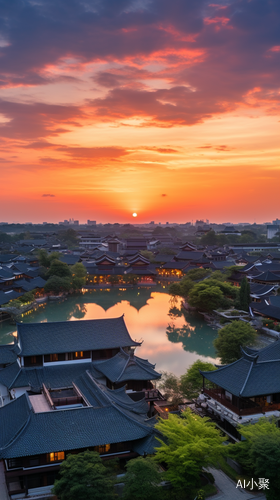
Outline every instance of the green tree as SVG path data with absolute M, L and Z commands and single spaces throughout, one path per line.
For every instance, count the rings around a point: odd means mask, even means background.
M 162 492 L 160 484 L 163 478 L 159 471 L 156 463 L 151 458 L 145 458 L 139 457 L 129 461 L 126 466 L 127 471 L 124 478 L 125 487 L 124 488 L 123 495 L 125 500 L 160 500 L 162 497 Z
M 45 267 L 43 268 L 48 268 L 50 267 L 53 260 L 59 260 L 61 256 L 61 254 L 60 253 L 56 251 L 52 252 L 49 255 L 48 252 L 44 249 L 39 249 L 37 253 L 38 258 L 40 266 Z
M 240 347 L 251 346 L 255 344 L 257 337 L 256 331 L 254 329 L 250 324 L 245 322 L 236 320 L 231 323 L 232 324 L 227 325 L 218 331 L 218 335 L 214 342 L 214 346 L 217 352 L 217 356 L 221 359 L 221 364 L 228 364 L 233 362 L 237 360 L 241 357 L 241 351 Z
M 245 439 L 234 445 L 230 451 L 230 455 L 241 464 L 246 474 L 252 477 L 269 479 L 269 490 L 263 490 L 269 500 L 273 500 L 279 496 L 280 486 L 280 478 L 279 474 L 280 462 L 280 431 L 275 418 L 271 419 L 264 417 L 259 419 L 255 424 L 239 425 L 238 430 L 241 435 Z
M 79 244 L 78 243 L 79 239 L 78 241 L 77 233 L 74 229 L 70 228 L 69 229 L 61 231 L 59 231 L 58 235 L 58 239 L 70 247 L 74 247 Z
M 188 369 L 185 374 L 181 376 L 180 381 L 180 389 L 182 394 L 189 399 L 196 398 L 199 394 L 202 388 L 203 384 L 203 378 L 200 371 L 213 371 L 217 368 L 212 364 L 208 362 L 204 362 L 199 359 L 193 363 Z M 209 381 L 204 381 L 207 383 Z M 210 382 L 209 385 L 210 388 Z
M 48 268 L 50 265 L 50 261 L 48 252 L 44 249 L 39 249 L 37 253 L 38 258 L 40 266 L 45 267 L 43 268 Z
M 254 439 L 251 446 L 249 454 L 254 466 L 254 472 L 257 478 L 264 478 L 269 481 L 268 488 L 264 490 L 267 500 L 274 500 L 279 497 L 280 487 L 280 477 L 279 473 L 280 465 L 280 432 L 276 435 L 261 435 Z
M 51 293 L 58 294 L 62 292 L 66 292 L 70 291 L 72 284 L 71 286 L 71 281 L 69 277 L 63 278 L 62 278 L 58 276 L 51 276 L 46 283 L 44 287 L 45 292 L 47 293 Z
M 110 479 L 106 468 L 102 463 L 102 461 L 98 453 L 90 451 L 86 451 L 76 455 L 69 455 L 65 461 L 61 464 L 59 473 L 60 478 L 56 480 L 52 491 L 56 495 L 59 500 L 110 500 L 115 498 L 112 481 Z
M 142 256 L 149 260 L 152 263 L 156 262 L 155 261 L 155 257 L 152 251 L 146 250 L 141 250 L 140 252 Z
M 247 311 L 249 310 L 250 298 L 250 285 L 247 279 L 247 277 L 244 277 L 241 282 L 241 284 L 239 294 L 239 306 L 241 310 Z
M 26 292 L 25 294 L 18 298 L 18 299 L 21 303 L 26 304 L 34 301 L 35 290 L 32 291 Z
M 71 271 L 68 265 L 65 263 L 57 259 L 53 259 L 51 263 L 50 267 L 47 273 L 47 277 L 56 276 L 63 278 L 70 278 L 71 276 Z
M 158 439 L 161 445 L 156 451 L 155 460 L 159 463 L 163 463 L 167 464 L 167 469 L 166 476 L 176 490 L 183 491 L 188 491 L 192 494 L 200 485 L 200 476 L 203 467 L 216 464 L 219 456 L 225 448 L 222 443 L 224 439 L 213 423 L 206 418 L 202 418 L 188 410 L 183 413 L 181 418 L 176 415 L 170 414 L 167 420 L 161 420 L 156 424 L 156 428 L 162 433 L 164 439 Z
M 70 271 L 72 275 L 72 288 L 76 290 L 78 290 L 84 287 L 86 283 L 87 270 L 86 269 L 83 263 L 77 263 L 72 266 L 71 265 Z
M 222 292 L 218 286 L 210 286 L 206 282 L 202 282 L 194 285 L 189 294 L 188 302 L 192 306 L 200 310 L 206 311 L 210 311 L 219 308 L 225 304 L 224 297 Z
M 172 283 L 169 287 L 169 294 L 173 296 L 173 297 L 180 296 L 184 296 L 182 295 L 182 291 L 181 284 L 179 283 Z
M 217 237 L 214 230 L 211 230 L 209 231 L 201 237 L 200 243 L 203 245 L 215 245 L 217 242 Z
M 210 269 L 206 269 L 199 268 L 195 269 L 192 269 L 188 271 L 182 281 L 186 279 L 189 279 L 193 281 L 197 281 L 201 280 L 205 278 L 211 274 L 211 270 Z
M 215 279 L 211 277 L 204 281 L 203 283 L 207 285 L 208 286 L 216 286 L 220 289 L 226 299 L 227 298 L 234 300 L 237 296 L 239 292 L 239 288 L 230 284 L 229 282 L 223 281 L 219 279 Z
M 162 376 L 159 385 L 158 383 L 158 387 L 163 394 L 166 400 L 170 402 L 175 405 L 179 404 L 182 400 L 183 396 L 181 391 L 180 382 L 180 378 L 171 373 L 167 372 L 162 372 Z

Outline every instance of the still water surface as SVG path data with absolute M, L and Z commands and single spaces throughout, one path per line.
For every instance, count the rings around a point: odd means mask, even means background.
M 118 317 L 124 314 L 126 325 L 131 336 L 134 340 L 143 341 L 142 346 L 137 349 L 137 355 L 156 364 L 156 370 L 172 372 L 177 375 L 182 375 L 192 363 L 198 359 L 214 362 L 216 357 L 213 342 L 217 335 L 217 331 L 208 327 L 201 316 L 186 312 L 182 313 L 180 309 L 180 302 L 172 303 L 166 289 L 158 285 L 148 288 L 135 287 L 126 289 L 95 290 L 67 298 L 59 302 L 50 302 L 40 305 L 37 310 L 24 315 L 22 319 L 23 323 L 34 322 L 68 321 Z M 16 332 L 17 327 L 5 322 L 0 324 L 0 343 L 5 344 L 13 341 L 12 337 Z

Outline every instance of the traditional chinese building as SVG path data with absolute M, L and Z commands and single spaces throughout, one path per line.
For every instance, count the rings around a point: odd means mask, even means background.
M 0 457 L 3 461 L 5 480 L 11 498 L 18 498 L 43 492 L 49 492 L 59 470 L 59 464 L 71 453 L 78 453 L 87 449 L 98 451 L 103 458 L 116 457 L 125 459 L 152 452 L 154 445 L 154 402 L 164 399 L 151 383 L 161 376 L 148 361 L 135 356 L 135 348 L 141 345 L 130 337 L 123 316 L 119 318 L 52 323 L 18 324 L 18 337 L 15 345 L 0 347 L 0 385 L 2 406 L 0 410 Z
M 223 430 L 234 438 L 239 439 L 239 434 L 236 429 L 237 425 L 256 421 L 263 416 L 280 418 L 280 342 L 274 342 L 274 343 L 260 350 L 256 350 L 248 348 L 242 351 L 242 358 L 228 365 L 220 367 L 217 370 L 209 372 L 201 372 L 203 376 L 203 385 L 204 387 L 204 378 L 215 384 L 215 388 L 209 389 L 203 388 L 203 393 L 199 398 L 200 403 L 204 409 L 218 424 Z

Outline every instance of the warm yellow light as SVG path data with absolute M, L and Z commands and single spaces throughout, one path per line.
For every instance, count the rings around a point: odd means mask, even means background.
M 134 212 L 132 215 L 133 217 L 137 217 L 137 213 Z

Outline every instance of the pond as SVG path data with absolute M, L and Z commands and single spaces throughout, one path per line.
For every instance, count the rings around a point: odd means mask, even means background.
M 174 304 L 164 286 L 157 285 L 150 287 L 136 287 L 120 289 L 115 288 L 94 290 L 72 296 L 60 301 L 49 302 L 39 305 L 35 311 L 30 311 L 21 318 L 24 323 L 35 322 L 67 321 L 118 317 L 124 314 L 126 324 L 132 339 L 143 342 L 141 347 L 137 348 L 137 355 L 156 364 L 156 370 L 172 372 L 177 375 L 183 374 L 190 365 L 198 359 L 215 362 L 216 358 L 213 342 L 217 335 L 217 331 L 209 327 L 205 322 L 202 316 L 185 311 L 181 306 L 180 301 Z M 13 337 L 16 333 L 16 326 L 4 321 L 0 326 L 0 343 L 5 344 L 13 341 Z

